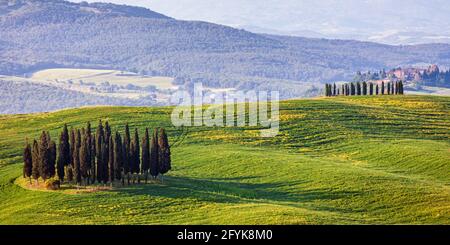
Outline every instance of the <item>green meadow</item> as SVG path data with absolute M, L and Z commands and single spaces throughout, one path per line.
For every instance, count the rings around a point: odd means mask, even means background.
M 273 138 L 259 138 L 259 128 L 217 127 L 194 127 L 174 128 L 170 121 L 171 107 L 91 107 L 36 114 L 0 116 L 0 224 L 450 224 L 450 97 L 426 96 L 357 96 L 282 101 L 280 105 L 280 134 Z M 42 130 L 49 130 L 55 140 L 64 124 L 75 127 L 82 127 L 90 120 L 94 129 L 99 119 L 110 122 L 113 131 L 123 132 L 125 123 L 129 122 L 131 128 L 137 127 L 142 135 L 146 127 L 166 127 L 172 147 L 172 169 L 163 181 L 115 188 L 103 191 L 79 193 L 75 192 L 31 190 L 22 187 L 22 155 L 25 139 L 37 138 Z

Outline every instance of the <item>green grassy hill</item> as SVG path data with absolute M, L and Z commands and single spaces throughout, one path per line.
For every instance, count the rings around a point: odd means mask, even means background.
M 280 135 L 274 138 L 257 138 L 257 128 L 172 128 L 170 121 L 170 108 L 104 107 L 73 109 L 50 113 L 26 115 L 0 116 L 0 224 L 405 224 L 450 224 L 450 97 L 420 96 L 380 96 L 373 97 L 322 98 L 318 99 L 285 101 L 280 104 Z M 55 139 L 64 123 L 81 128 L 89 120 L 95 125 L 98 119 L 108 120 L 115 130 L 123 131 L 123 125 L 128 121 L 131 127 L 139 127 L 141 134 L 145 127 L 163 126 L 167 128 L 172 143 L 173 169 L 162 184 L 143 184 L 101 192 L 77 194 L 69 194 L 59 191 L 37 191 L 27 190 L 15 184 L 22 171 L 21 155 L 25 137 L 37 137 L 41 130 L 49 130 Z

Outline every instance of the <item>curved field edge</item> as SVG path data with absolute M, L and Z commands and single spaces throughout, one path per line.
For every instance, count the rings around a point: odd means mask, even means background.
M 50 113 L 0 117 L 0 223 L 5 224 L 449 224 L 450 216 L 450 142 L 450 119 L 449 112 L 450 98 L 427 96 L 383 96 L 377 97 L 343 98 L 285 101 L 280 104 L 281 129 L 278 137 L 267 139 L 256 137 L 257 129 L 239 128 L 172 128 L 169 121 L 171 108 L 104 107 L 73 109 Z M 13 183 L 21 174 L 21 150 L 25 136 L 36 137 L 41 130 L 50 130 L 54 138 L 65 121 L 71 126 L 83 126 L 88 119 L 94 125 L 98 119 L 109 120 L 114 129 L 121 130 L 126 121 L 139 128 L 159 126 L 167 127 L 173 146 L 173 170 L 163 183 L 144 184 L 101 192 L 70 195 L 63 193 L 26 190 Z

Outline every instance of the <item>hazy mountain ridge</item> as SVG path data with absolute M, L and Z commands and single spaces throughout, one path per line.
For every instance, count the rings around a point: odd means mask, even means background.
M 265 0 L 261 1 L 251 0 L 233 0 L 221 1 L 199 0 L 177 0 L 155 1 L 126 0 L 129 4 L 141 5 L 175 18 L 189 20 L 202 20 L 214 23 L 218 23 L 248 30 L 252 32 L 334 39 L 348 39 L 377 42 L 395 45 L 400 44 L 439 43 L 450 43 L 450 30 L 444 27 L 450 26 L 450 3 L 446 0 L 346 0 L 342 1 L 332 0 L 313 1 L 309 0 Z M 91 1 L 120 2 L 125 0 L 91 0 Z
M 15 1 L 9 0 L 0 4 L 3 13 L 0 18 L 0 73 L 21 75 L 38 69 L 58 67 L 103 68 L 133 71 L 145 74 L 176 77 L 179 84 L 201 81 L 205 86 L 226 88 L 255 89 L 278 88 L 284 97 L 306 96 L 302 82 L 316 83 L 316 90 L 322 87 L 321 82 L 351 79 L 356 71 L 387 69 L 394 67 L 421 64 L 437 64 L 444 67 L 450 67 L 450 45 L 440 44 L 409 46 L 393 46 L 359 41 L 315 39 L 257 34 L 220 25 L 204 22 L 175 20 L 146 9 L 110 4 L 78 4 L 61 1 Z

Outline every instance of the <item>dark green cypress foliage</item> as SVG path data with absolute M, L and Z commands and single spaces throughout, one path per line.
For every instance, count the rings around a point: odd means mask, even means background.
M 74 129 L 72 128 L 71 127 L 70 136 L 70 164 L 72 167 L 72 171 L 73 169 L 73 154 L 75 146 L 75 139 L 76 133 Z
M 108 121 L 105 122 L 104 135 L 104 139 L 103 144 L 105 144 L 104 150 L 102 147 L 103 153 L 103 160 L 102 160 L 104 165 L 103 168 L 104 172 L 103 173 L 103 182 L 106 184 L 109 180 L 109 144 L 111 136 L 111 129 L 109 125 Z
M 153 178 L 156 178 L 159 172 L 159 158 L 158 139 L 158 130 L 159 129 L 155 128 L 151 139 L 150 146 L 150 173 Z
M 163 128 L 159 130 L 158 142 L 159 154 L 159 173 L 162 175 L 166 173 L 171 170 L 171 163 L 170 148 L 167 136 L 165 131 Z
M 134 149 L 132 149 L 133 153 L 133 173 L 135 174 L 139 174 L 140 172 L 140 147 L 138 130 L 136 127 L 134 135 L 133 140 Z
M 329 95 L 329 91 L 328 84 L 325 84 L 325 96 L 328 97 Z
M 95 182 L 96 178 L 96 141 L 96 137 L 94 133 L 90 138 L 91 143 L 90 144 L 90 158 L 91 162 L 90 173 L 90 180 L 93 184 Z
M 89 175 L 88 174 L 90 162 L 89 164 L 89 151 L 88 144 L 89 140 L 87 137 L 86 131 L 85 130 L 83 135 L 83 132 L 81 138 L 81 143 L 79 153 L 80 160 L 79 158 L 80 164 L 80 174 L 86 186 L 87 183 L 87 179 Z
M 39 157 L 40 175 L 44 180 L 44 181 L 49 178 L 50 178 L 49 167 L 49 156 L 50 158 L 49 149 L 49 139 L 47 139 L 48 135 L 45 131 L 43 131 L 40 137 L 39 148 Z
M 56 173 L 55 169 L 57 152 L 56 145 L 56 143 L 55 142 L 51 140 L 49 143 L 49 147 L 48 152 L 49 156 L 48 157 L 48 165 L 49 163 L 48 170 L 49 178 L 50 178 L 54 177 Z
M 88 185 L 90 182 L 91 177 L 92 179 L 92 152 L 91 154 L 92 145 L 91 147 L 92 139 L 91 141 L 92 135 L 92 130 L 90 122 L 87 122 L 86 128 L 86 132 L 85 139 L 87 146 L 87 154 L 86 158 L 87 164 L 87 177 Z
M 64 134 L 64 129 L 61 133 L 59 140 L 58 154 L 57 165 L 57 173 L 58 177 L 62 184 L 63 181 L 64 183 L 65 171 L 65 167 L 66 163 L 67 163 L 65 158 L 68 157 L 65 153 L 64 151 L 66 150 L 64 145 L 64 139 L 65 135 Z M 70 150 L 70 146 L 67 150 L 71 151 Z
M 80 158 L 81 138 L 81 134 L 80 130 L 76 130 L 75 140 L 75 144 L 73 154 L 73 176 L 76 183 L 77 185 L 81 184 L 81 177 L 82 179 L 80 164 Z
M 392 82 L 391 85 L 391 94 L 393 95 L 395 92 L 394 86 L 394 82 Z
M 346 91 L 345 95 L 348 96 L 350 95 L 350 89 L 349 84 L 345 84 L 345 91 Z
M 391 93 L 391 84 L 389 81 L 387 84 L 387 94 L 390 95 Z
M 104 165 L 102 150 L 102 146 L 104 138 L 104 132 L 103 127 L 101 119 L 97 128 L 96 135 L 96 142 L 95 146 L 96 150 L 96 174 L 97 180 L 100 184 L 103 181 Z
M 135 162 L 136 153 L 135 155 L 136 147 L 135 142 L 132 140 L 130 147 L 130 151 L 129 155 L 130 159 L 130 171 L 133 183 L 135 182 L 134 173 L 135 175 L 136 167 L 135 168 L 136 160 Z
M 131 165 L 130 156 L 131 141 L 130 137 L 130 133 L 128 123 L 127 123 L 125 127 L 125 133 L 123 143 L 123 165 L 124 175 L 127 176 L 127 180 L 128 184 L 130 183 L 129 174 Z
M 109 168 L 108 164 L 109 162 L 107 161 L 109 153 L 108 150 L 108 144 L 107 144 L 104 142 L 103 141 L 101 148 L 102 148 L 101 153 L 102 151 L 102 177 L 101 175 L 103 184 L 105 184 L 108 182 L 109 178 Z
M 336 96 L 337 94 L 336 85 L 334 82 L 333 87 L 333 94 L 331 95 Z
M 358 82 L 356 84 L 356 93 L 357 95 L 361 95 L 361 84 L 362 83 Z
M 67 171 L 66 176 L 68 177 L 66 177 L 68 182 L 71 183 L 73 180 L 73 167 L 74 166 L 70 165 L 66 168 Z
M 65 166 L 69 165 L 71 161 L 70 154 L 70 146 L 71 148 L 69 141 L 69 132 L 67 126 L 67 124 L 65 124 L 62 132 L 61 132 L 59 148 L 60 147 L 62 149 L 59 149 L 59 154 L 61 154 L 63 165 L 64 166 Z
M 121 137 L 119 133 L 117 131 L 115 135 L 114 150 L 114 165 L 115 179 L 120 180 L 122 179 L 122 167 L 123 159 L 122 152 L 123 154 L 122 146 Z
M 374 90 L 373 92 L 374 88 L 373 83 L 370 83 L 369 86 L 369 95 L 373 95 L 373 94 Z
M 379 86 L 377 83 L 376 85 L 375 92 L 377 96 L 379 93 Z
M 109 140 L 111 136 L 111 129 L 109 124 L 107 120 L 105 123 L 104 134 L 104 141 L 107 145 L 109 144 Z
M 367 95 L 367 82 L 363 82 L 362 87 L 362 95 Z
M 144 173 L 145 179 L 145 183 L 147 183 L 148 177 L 148 172 L 150 165 L 150 158 L 149 143 L 150 145 L 149 133 L 148 128 L 146 128 L 144 138 L 143 136 L 142 142 L 141 167 L 141 171 L 143 175 Z
M 341 86 L 341 95 L 345 95 L 344 96 L 346 95 L 345 86 L 343 83 Z
M 401 81 L 399 81 L 399 94 L 403 95 L 404 93 L 403 86 L 403 82 Z
M 383 94 L 384 96 L 385 91 L 385 87 L 384 80 L 381 85 L 381 90 L 380 88 L 381 92 L 380 90 L 382 96 Z
M 32 177 L 37 183 L 40 176 L 40 163 L 39 150 L 39 146 L 37 141 L 35 140 L 33 141 L 32 156 Z
M 109 139 L 109 143 L 108 145 L 109 149 L 108 151 L 109 155 L 108 160 L 109 158 L 109 180 L 111 184 L 112 185 L 115 179 L 115 171 L 114 154 L 114 144 L 111 136 Z
M 25 178 L 29 178 L 30 183 L 31 183 L 32 167 L 32 152 L 31 145 L 30 145 L 27 140 L 24 150 L 23 155 L 24 166 L 23 167 L 23 177 Z

